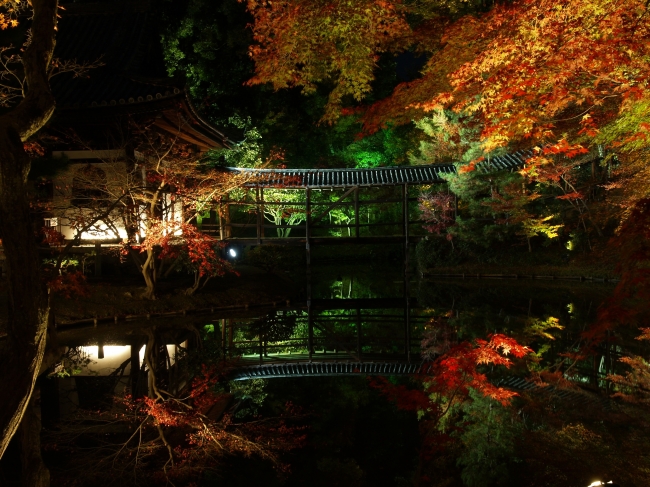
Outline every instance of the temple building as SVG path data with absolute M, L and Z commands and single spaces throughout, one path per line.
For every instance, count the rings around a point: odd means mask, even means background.
M 60 63 L 73 62 L 78 66 L 77 71 L 58 74 L 50 80 L 57 105 L 56 111 L 48 124 L 39 134 L 39 142 L 45 149 L 47 157 L 65 163 L 66 169 L 57 173 L 48 189 L 51 202 L 47 211 L 42 214 L 46 226 L 56 228 L 69 240 L 75 235 L 68 216 L 90 204 L 107 204 L 110 197 L 139 158 L 133 144 L 134 133 L 143 127 L 174 139 L 199 156 L 209 150 L 228 147 L 228 137 L 201 118 L 180 81 L 167 77 L 158 33 L 156 13 L 147 1 L 125 2 L 63 3 L 54 58 Z M 120 240 L 126 236 L 123 228 L 110 228 L 102 224 L 84 233 L 83 240 Z M 92 66 L 80 74 L 84 66 Z

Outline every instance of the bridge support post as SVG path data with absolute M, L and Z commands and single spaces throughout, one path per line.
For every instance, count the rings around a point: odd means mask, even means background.
M 256 234 L 257 244 L 261 246 L 261 241 L 263 234 L 263 205 L 262 201 L 263 195 L 262 189 L 258 187 L 256 190 L 256 214 L 257 218 L 256 225 Z
M 411 334 L 410 311 L 410 302 L 409 298 L 410 290 L 409 274 L 407 266 L 405 264 L 404 273 L 404 284 L 403 288 L 404 296 L 404 339 L 405 343 L 404 350 L 407 362 L 411 363 Z M 406 252 L 408 252 L 408 247 L 406 247 Z
M 221 200 L 219 204 L 219 223 L 220 239 L 223 240 L 227 239 L 231 237 L 230 214 L 229 207 L 230 209 L 229 197 L 226 193 L 224 200 Z
M 228 319 L 229 337 L 228 350 L 228 354 L 229 358 L 232 358 L 233 346 L 233 326 L 232 319 Z
M 362 353 L 362 330 L 361 317 L 360 308 L 357 307 L 356 312 L 356 321 L 357 343 L 357 357 L 359 362 L 363 362 Z
M 225 236 L 223 221 L 223 204 L 220 199 L 219 204 L 218 213 L 219 235 L 220 240 L 223 241 Z
M 260 332 L 259 339 L 259 362 L 261 366 L 263 364 L 264 354 L 264 337 L 262 332 Z
M 306 256 L 307 272 L 310 273 L 311 255 L 311 244 L 310 240 L 311 232 L 311 189 L 307 187 L 306 191 L 306 218 L 305 222 L 306 240 Z
M 313 340 L 313 320 L 311 304 L 311 297 L 309 294 L 307 302 L 308 310 L 307 309 L 308 317 L 308 344 L 309 360 L 311 363 L 313 356 L 313 351 L 314 347 Z
M 358 185 L 355 189 L 354 194 L 354 206 L 355 228 L 355 237 L 359 239 L 359 231 L 360 227 L 359 216 L 359 188 Z
M 101 277 L 102 275 L 102 263 L 101 244 L 102 243 L 98 242 L 96 243 L 95 244 L 95 276 L 97 277 Z
M 408 273 L 409 259 L 408 252 L 409 254 L 409 223 L 408 190 L 408 184 L 404 184 L 402 187 L 403 198 L 402 207 L 403 213 L 402 217 L 403 223 L 404 250 L 404 255 L 405 277 Z
M 223 352 L 225 358 L 226 344 L 226 319 L 221 319 L 221 336 L 222 354 Z

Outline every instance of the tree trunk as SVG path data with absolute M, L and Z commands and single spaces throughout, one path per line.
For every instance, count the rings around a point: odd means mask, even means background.
M 0 380 L 0 391 L 4 392 L 0 405 L 0 457 L 4 452 L 11 438 L 16 432 L 30 400 L 36 378 L 39 374 L 45 348 L 49 309 L 47 295 L 41 279 L 38 251 L 34 233 L 30 223 L 29 203 L 27 197 L 27 178 L 30 168 L 30 161 L 22 144 L 48 121 L 54 110 L 54 100 L 49 88 L 48 71 L 55 43 L 54 39 L 58 4 L 57 0 L 32 0 L 33 15 L 31 40 L 23 55 L 23 64 L 28 88 L 25 97 L 18 106 L 0 118 L 0 232 L 7 261 L 8 273 L 8 333 L 6 351 L 0 354 L 0 365 L 3 371 Z
M 30 401 L 23 417 L 20 428 L 21 452 L 22 480 L 23 487 L 48 487 L 50 484 L 50 475 L 49 471 L 44 464 L 41 457 L 41 445 L 40 441 L 41 425 L 41 420 Z
M 155 293 L 156 289 L 155 262 L 155 252 L 153 248 L 147 250 L 147 258 L 141 268 L 141 272 L 144 279 L 146 287 L 145 290 L 141 296 L 144 299 L 154 300 L 156 297 Z
M 31 225 L 25 183 L 27 173 L 29 169 L 29 160 L 23 149 L 20 138 L 13 128 L 0 125 L 0 230 L 7 260 L 9 289 L 8 349 L 0 361 L 3 371 L 0 381 L 1 390 L 6 391 L 0 404 L 0 424 L 2 428 L 2 438 L 0 442 L 0 455 L 2 455 L 9 441 L 14 434 L 30 399 L 36 378 L 39 372 L 45 349 L 48 317 L 47 297 L 41 279 L 38 252 Z

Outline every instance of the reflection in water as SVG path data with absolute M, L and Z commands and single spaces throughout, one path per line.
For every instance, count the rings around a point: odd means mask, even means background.
M 518 409 L 507 409 L 460 383 L 455 392 L 438 382 L 440 369 L 423 368 L 423 364 L 440 364 L 439 357 L 457 353 L 444 364 L 462 363 L 458 350 L 466 350 L 476 363 L 460 372 L 487 375 L 488 382 L 470 382 L 502 398 L 494 384 L 506 384 L 518 390 L 531 386 L 528 379 L 551 373 L 589 388 L 615 392 L 606 376 L 623 371 L 619 357 L 640 351 L 632 331 L 620 330 L 584 354 L 582 349 L 584 333 L 597 318 L 597 310 L 612 290 L 611 286 L 582 283 L 471 281 L 417 281 L 408 275 L 367 273 L 315 270 L 308 294 L 292 301 L 292 306 L 236 315 L 209 314 L 176 319 L 60 333 L 65 343 L 85 351 L 91 362 L 79 374 L 60 380 L 59 395 L 76 396 L 76 406 L 99 406 L 92 399 L 108 393 L 130 392 L 136 398 L 158 392 L 160 405 L 173 398 L 192 408 L 190 384 L 206 364 L 218 364 L 219 379 L 210 386 L 221 402 L 200 413 L 222 428 L 225 417 L 255 424 L 259 418 L 289 414 L 279 406 L 288 401 L 308 410 L 290 418 L 308 429 L 311 449 L 295 455 L 314 471 L 327 466 L 345 476 L 381 483 L 383 469 L 391 464 L 390 449 L 383 441 L 400 442 L 405 457 L 387 471 L 408 483 L 420 450 L 435 456 L 430 442 L 453 442 L 462 454 L 452 460 L 436 457 L 447 473 L 457 468 L 477 476 L 486 463 L 471 456 L 472 452 L 485 451 L 489 461 L 513 474 L 522 455 L 514 446 L 529 437 L 551 449 L 561 440 L 572 446 L 587 440 L 582 425 L 556 426 L 544 415 L 597 405 L 603 412 L 610 402 L 596 402 L 581 389 L 570 392 L 540 388 L 515 401 Z M 535 352 L 507 369 L 498 365 L 504 352 L 502 336 L 511 337 Z M 378 427 L 371 419 L 382 420 L 383 438 L 373 436 Z M 387 375 L 389 379 L 364 380 L 363 374 Z M 417 467 L 430 474 L 430 462 Z M 359 455 L 361 451 L 372 452 L 373 460 Z M 150 348 L 149 360 L 143 360 L 146 345 Z M 407 412 L 396 414 L 393 403 Z M 387 485 L 411 485 L 392 480 Z M 286 377 L 268 382 L 259 378 Z M 416 382 L 407 376 L 420 372 Z M 71 413 L 75 408 L 67 407 L 60 412 Z M 494 434 L 501 440 L 484 440 Z M 586 447 L 603 444 L 593 440 Z M 236 384 L 226 379 L 245 379 Z M 539 461 L 528 447 L 528 455 Z

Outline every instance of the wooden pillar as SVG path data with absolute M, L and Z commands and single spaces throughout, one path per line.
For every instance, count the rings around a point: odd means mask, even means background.
M 402 187 L 403 197 L 403 226 L 404 248 L 404 259 L 405 277 L 408 273 L 409 261 L 409 219 L 408 196 L 408 185 L 404 184 Z
M 309 296 L 307 302 L 308 311 L 307 309 L 308 317 L 308 347 L 309 359 L 311 362 L 313 355 L 313 350 L 314 346 L 313 339 L 313 319 L 311 305 L 311 296 Z
M 225 201 L 221 204 L 221 208 L 220 215 L 223 220 L 222 226 L 223 239 L 227 239 L 232 237 L 232 229 L 230 225 L 230 209 L 229 194 L 226 194 Z
M 356 308 L 356 321 L 357 343 L 357 355 L 359 362 L 363 362 L 362 355 L 362 326 L 361 321 L 360 308 Z
M 101 247 L 101 243 L 97 242 L 99 243 L 95 243 L 95 276 L 97 277 L 101 277 L 102 275 L 102 260 Z
M 228 319 L 229 336 L 228 343 L 228 355 L 231 359 L 232 358 L 233 346 L 233 326 L 232 319 Z
M 306 240 L 306 254 L 307 272 L 310 273 L 309 267 L 311 263 L 311 244 L 310 240 L 311 234 L 311 189 L 306 187 L 306 218 L 305 222 Z
M 354 206 L 355 228 L 355 237 L 359 239 L 359 228 L 360 230 L 359 223 L 359 187 L 357 186 L 354 192 Z
M 225 358 L 226 344 L 226 319 L 221 319 L 221 339 L 222 353 Z
M 219 234 L 219 239 L 223 241 L 225 237 L 225 232 L 223 214 L 223 203 L 220 198 L 218 212 Z
M 260 188 L 260 238 L 263 239 L 264 237 L 264 188 Z
M 260 196 L 260 188 L 256 188 L 256 212 L 257 220 L 256 231 L 257 245 L 261 245 L 262 221 L 261 209 Z
M 405 244 L 408 245 L 409 233 L 409 221 L 408 198 L 408 184 L 402 185 L 403 201 L 402 205 L 403 213 L 402 217 L 403 223 L 403 235 L 405 239 Z
M 410 312 L 410 304 L 409 295 L 410 291 L 409 284 L 410 286 L 408 269 L 405 266 L 404 279 L 404 327 L 404 335 L 405 345 L 404 350 L 407 361 L 410 363 L 411 359 L 411 335 Z

